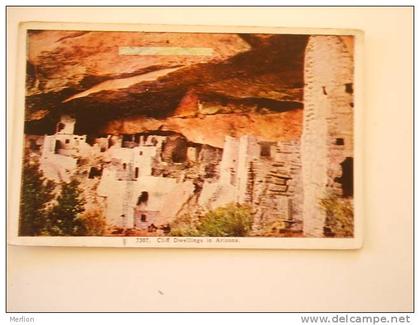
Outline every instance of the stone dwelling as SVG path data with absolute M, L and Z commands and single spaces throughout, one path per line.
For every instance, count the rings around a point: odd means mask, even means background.
M 300 175 L 301 167 L 300 163 L 299 142 L 291 141 L 268 142 L 253 136 L 243 136 L 238 139 L 227 136 L 224 144 L 222 160 L 220 166 L 220 177 L 216 183 L 205 183 L 199 201 L 200 205 L 213 209 L 231 202 L 250 204 L 254 212 L 254 230 L 258 230 L 277 222 L 283 222 L 285 228 L 299 230 L 302 224 L 301 213 L 301 194 Z
M 88 179 L 98 179 L 95 192 L 88 195 L 100 197 L 108 224 L 120 227 L 147 229 L 150 225 L 161 226 L 169 223 L 183 213 L 193 213 L 197 210 L 217 208 L 231 202 L 246 203 L 255 208 L 255 229 L 280 218 L 291 224 L 301 224 L 298 211 L 299 201 L 296 189 L 299 187 L 299 143 L 287 142 L 269 142 L 260 140 L 252 136 L 243 136 L 239 138 L 226 137 L 223 149 L 190 142 L 180 134 L 163 135 L 155 133 L 115 136 L 108 136 L 91 140 L 92 145 L 87 142 L 86 136 L 73 134 L 75 120 L 68 116 L 62 116 L 57 125 L 57 132 L 53 135 L 45 135 L 41 158 L 41 167 L 46 177 L 58 181 L 68 181 L 82 166 L 77 165 L 80 159 L 85 159 L 84 163 L 93 164 L 82 168 L 89 170 L 85 182 L 85 186 L 89 188 Z
M 213 209 L 231 202 L 250 204 L 254 212 L 254 230 L 258 231 L 275 222 L 283 222 L 283 228 L 296 231 L 303 230 L 306 237 L 324 237 L 326 214 L 319 206 L 320 200 L 331 193 L 349 200 L 353 197 L 353 60 L 352 47 L 340 36 L 310 36 L 305 52 L 304 77 L 304 109 L 303 132 L 300 140 L 288 141 L 269 141 L 252 136 L 243 136 L 236 138 L 226 136 L 223 148 L 216 148 L 205 144 L 193 143 L 180 134 L 155 131 L 139 134 L 115 136 L 106 136 L 89 140 L 85 135 L 74 135 L 75 119 L 68 116 L 61 117 L 54 135 L 45 136 L 41 151 L 40 167 L 48 179 L 68 181 L 80 166 L 80 159 L 95 156 L 95 161 L 87 159 L 90 169 L 88 178 L 98 180 L 94 195 L 103 198 L 104 212 L 109 224 L 121 227 L 147 229 L 150 225 L 158 226 L 165 225 L 184 213 L 203 209 Z
M 109 224 L 122 227 L 146 229 L 151 225 L 162 225 L 173 219 L 184 203 L 193 194 L 194 188 L 192 180 L 182 181 L 174 177 L 153 176 L 153 166 L 162 163 L 163 154 L 162 150 L 165 137 L 155 136 L 140 136 L 137 141 L 133 138 L 130 144 L 123 140 L 123 147 L 112 146 L 108 151 L 106 161 L 110 162 L 103 170 L 100 182 L 98 187 L 97 194 L 105 198 L 105 214 Z
M 190 146 L 185 142 L 184 149 L 179 148 L 185 139 L 181 137 L 162 137 L 152 135 L 130 140 L 130 144 L 123 142 L 124 147 L 111 147 L 107 153 L 108 165 L 103 170 L 97 194 L 105 198 L 105 211 L 108 222 L 121 227 L 147 229 L 150 225 L 161 226 L 169 223 L 183 213 L 194 213 L 196 209 L 213 209 L 231 202 L 249 203 L 256 211 L 255 229 L 280 219 L 285 221 L 285 226 L 297 225 L 301 226 L 299 192 L 300 165 L 299 160 L 299 143 L 283 143 L 258 141 L 256 137 L 244 136 L 238 139 L 226 137 L 221 160 L 217 153 L 221 150 L 210 150 L 204 146 Z M 217 172 L 209 170 L 215 163 L 219 165 Z
M 89 153 L 90 147 L 86 142 L 86 135 L 74 135 L 74 127 L 77 120 L 65 114 L 57 124 L 55 135 L 46 135 L 44 138 L 44 142 L 42 148 L 42 153 L 40 163 L 40 168 L 47 178 L 57 181 L 63 181 L 68 182 L 70 178 L 74 173 L 77 167 L 77 158 L 82 155 L 86 155 Z
M 75 175 L 79 167 L 77 162 L 81 158 L 91 158 L 96 155 L 100 155 L 108 150 L 112 145 L 121 143 L 120 139 L 113 136 L 100 137 L 93 139 L 93 143 L 88 143 L 87 135 L 80 135 L 74 134 L 74 129 L 76 121 L 74 118 L 68 115 L 62 115 L 56 126 L 56 133 L 52 135 L 45 135 L 41 146 L 41 151 L 40 168 L 43 172 L 45 177 L 58 182 L 63 181 L 68 182 L 71 176 Z

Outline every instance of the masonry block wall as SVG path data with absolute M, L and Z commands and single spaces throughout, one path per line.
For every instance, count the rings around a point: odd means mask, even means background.
M 305 236 L 314 237 L 320 237 L 324 236 L 325 216 L 319 204 L 321 199 L 332 194 L 342 196 L 352 195 L 353 130 L 353 60 L 351 39 L 347 37 L 321 35 L 319 36 L 310 36 L 308 42 L 305 54 L 304 75 L 304 115 L 301 152 L 302 162 L 303 208 L 303 228 Z
M 249 169 L 249 193 L 248 200 L 252 205 L 255 212 L 254 223 L 254 230 L 258 231 L 276 223 L 283 222 L 283 227 L 290 230 L 301 230 L 302 222 L 302 212 L 301 167 L 300 154 L 300 142 L 291 140 L 289 141 L 281 141 L 271 144 L 270 149 L 270 155 L 265 155 L 250 162 Z

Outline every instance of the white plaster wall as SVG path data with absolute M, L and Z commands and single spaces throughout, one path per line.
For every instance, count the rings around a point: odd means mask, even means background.
M 150 176 L 152 173 L 152 163 L 153 159 L 156 155 L 157 151 L 157 147 L 153 146 L 139 146 L 141 147 L 136 147 L 132 149 L 132 153 L 134 165 L 135 167 L 139 168 L 139 176 Z M 140 155 L 140 152 L 142 152 L 142 155 Z
M 158 149 L 154 146 L 142 146 L 131 148 L 124 148 L 112 146 L 108 151 L 110 151 L 105 155 L 109 157 L 108 159 L 115 159 L 120 161 L 126 164 L 133 163 L 133 166 L 139 168 L 139 176 L 150 176 L 152 172 L 152 160 L 156 155 Z M 140 151 L 142 153 L 140 156 Z
M 193 182 L 189 181 L 184 182 L 176 183 L 174 187 L 161 198 L 159 202 L 161 203 L 160 209 L 161 213 L 157 219 L 158 224 L 165 224 L 170 222 L 174 220 L 177 214 L 188 200 L 193 195 L 194 187 Z
M 116 171 L 109 168 L 104 168 L 102 174 L 97 190 L 98 195 L 101 196 L 107 196 L 108 190 L 111 186 L 113 182 L 116 177 Z
M 40 160 L 40 169 L 44 174 L 46 178 L 59 182 L 61 181 L 68 182 L 70 181 L 70 177 L 74 174 L 77 166 L 77 160 L 74 158 L 61 155 L 50 154 Z
M 86 144 L 85 140 L 81 140 L 79 143 L 78 149 L 80 156 L 84 157 L 88 157 L 92 155 L 95 151 L 95 149 L 87 143 Z
M 109 153 L 111 157 L 111 159 L 114 159 L 121 160 L 121 163 L 128 163 L 132 162 L 133 158 L 133 149 L 129 148 L 113 147 L 112 146 L 109 150 Z
M 172 221 L 185 202 L 190 198 L 194 190 L 194 186 L 191 181 L 179 183 L 174 178 L 147 176 L 141 176 L 135 181 L 121 181 L 117 180 L 115 171 L 105 168 L 97 191 L 98 195 L 106 197 L 105 215 L 109 224 L 120 226 L 122 221 L 121 214 L 126 215 L 125 226 L 132 227 L 134 220 L 134 210 L 137 204 L 138 198 L 143 191 L 148 192 L 148 201 L 145 210 L 152 211 L 159 211 L 160 213 L 154 222 L 158 225 Z M 127 190 L 131 191 L 131 198 L 127 198 Z
M 233 137 L 227 136 L 225 138 L 223 150 L 222 159 L 220 165 L 220 182 L 224 184 L 232 184 L 231 168 L 237 173 L 238 167 L 238 160 L 239 140 Z M 234 182 L 237 175 L 233 180 Z
M 62 181 L 68 182 L 70 180 L 70 176 L 73 175 L 77 166 L 77 160 L 72 157 L 60 155 L 54 153 L 55 143 L 55 136 L 54 135 L 50 136 L 45 136 L 40 161 L 40 169 L 43 173 L 45 177 L 51 180 L 59 182 Z
M 141 191 L 146 191 L 149 193 L 149 197 L 147 206 L 148 210 L 154 211 L 158 211 L 162 210 L 166 196 L 174 190 L 177 184 L 176 179 L 164 177 L 145 176 L 139 178 L 135 183 L 135 194 L 132 199 L 133 206 L 136 205 L 138 196 L 141 195 Z
M 226 183 L 215 182 L 211 183 L 209 182 L 205 182 L 201 193 L 198 202 L 200 206 L 204 207 L 209 210 L 211 210 L 220 207 L 229 203 L 236 202 L 237 196 L 236 197 L 237 187 Z
M 98 186 L 97 191 L 98 196 L 105 197 L 105 207 L 104 211 L 107 223 L 113 225 L 122 226 L 121 222 L 122 220 L 121 216 L 123 213 L 123 197 L 125 193 L 125 182 L 116 181 L 116 174 L 115 170 L 111 170 L 108 168 L 104 168 L 101 179 Z
M 54 153 L 55 143 L 55 136 L 49 135 L 45 135 L 44 138 L 42 150 L 42 156 L 46 156 L 50 153 Z

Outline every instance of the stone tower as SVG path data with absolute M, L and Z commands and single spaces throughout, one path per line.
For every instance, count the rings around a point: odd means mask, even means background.
M 60 117 L 60 121 L 57 123 L 56 128 L 56 133 L 59 134 L 74 134 L 74 131 L 76 120 L 72 117 L 68 115 L 63 115 Z
M 326 214 L 320 207 L 320 200 L 331 194 L 347 197 L 353 195 L 353 62 L 353 52 L 352 37 L 346 36 L 319 36 L 310 36 L 305 53 L 304 74 L 304 115 L 301 154 L 302 159 L 303 201 L 303 228 L 305 236 L 312 237 L 323 237 Z

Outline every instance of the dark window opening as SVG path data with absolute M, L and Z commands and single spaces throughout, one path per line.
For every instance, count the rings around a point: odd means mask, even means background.
M 326 95 L 327 95 L 326 87 L 324 86 L 322 86 L 323 94 Z
M 127 164 L 125 163 L 123 163 L 123 169 L 125 170 L 127 166 Z
M 144 154 L 143 153 L 141 150 L 139 153 L 140 156 Z
M 148 198 L 149 196 L 147 191 L 142 191 L 141 195 L 138 198 L 137 205 L 139 205 L 143 203 L 145 203 L 145 205 L 148 201 Z
M 351 83 L 346 83 L 345 85 L 345 89 L 346 93 L 353 94 L 353 84 Z
M 57 125 L 57 132 L 59 132 L 64 129 L 65 125 L 64 123 L 59 122 Z
M 342 171 L 342 176 L 340 177 L 335 178 L 335 181 L 341 184 L 342 190 L 342 196 L 345 197 L 353 197 L 353 158 L 351 157 L 346 157 L 344 161 L 340 163 Z
M 344 145 L 344 139 L 342 138 L 336 138 L 336 140 L 335 144 L 338 145 Z
M 178 145 L 172 153 L 172 161 L 175 163 L 181 163 L 186 161 L 187 157 L 187 149 L 186 144 L 185 146 L 183 142 L 182 144 Z
M 186 139 L 178 136 L 168 137 L 163 144 L 162 148 L 161 157 L 164 162 L 182 163 L 187 160 L 187 146 L 188 144 Z
M 30 149 L 33 151 L 35 151 L 39 148 L 36 142 L 36 140 L 32 139 L 30 139 Z
M 132 137 L 133 139 L 132 135 L 126 134 L 124 134 L 123 137 L 123 141 L 132 141 Z
M 69 138 L 68 140 L 67 138 L 65 141 L 66 144 L 69 144 L 70 142 Z
M 135 169 L 135 176 L 133 177 L 138 178 L 139 174 L 139 169 L 137 166 Z
M 263 144 L 261 145 L 261 149 L 260 156 L 263 157 L 271 157 L 271 146 L 268 144 Z
M 94 177 L 98 177 L 102 176 L 102 168 L 91 167 L 89 173 L 88 178 L 93 179 Z
M 55 147 L 54 152 L 57 154 L 60 149 L 62 149 L 62 145 L 60 141 L 58 140 L 56 140 L 55 143 Z
M 185 155 L 183 153 L 179 152 L 174 152 L 172 155 L 172 161 L 175 163 L 181 163 L 185 161 L 186 159 L 185 160 Z
M 125 148 L 133 148 L 137 146 L 137 143 L 133 140 L 135 140 L 135 136 L 133 135 L 125 134 L 127 135 L 123 135 L 122 140 L 122 147 Z
M 147 218 L 145 214 L 141 214 L 141 222 L 146 222 L 147 220 Z

